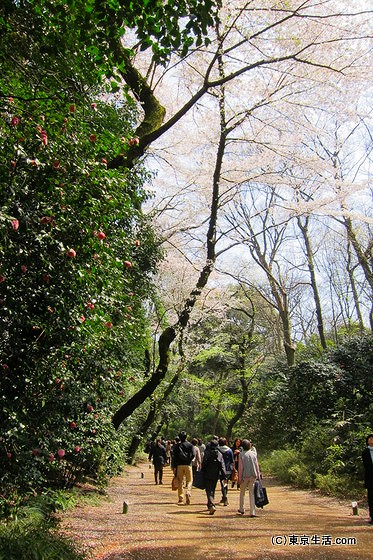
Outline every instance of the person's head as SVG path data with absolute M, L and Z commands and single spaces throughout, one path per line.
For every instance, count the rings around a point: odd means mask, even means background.
M 210 448 L 216 448 L 218 445 L 218 439 L 211 439 L 210 444 Z
M 157 438 L 156 440 L 156 444 L 159 446 L 163 445 L 162 444 L 162 442 L 161 438 Z
M 198 442 L 197 438 L 193 438 L 191 441 L 191 442 L 195 447 L 198 443 Z
M 366 445 L 369 446 L 373 447 L 373 434 L 371 433 L 372 434 L 368 434 L 366 438 Z
M 234 441 L 233 447 L 235 448 L 239 448 L 241 445 L 241 440 L 240 438 L 236 438 Z
M 243 439 L 241 443 L 243 450 L 246 451 L 250 449 L 251 448 L 251 444 L 249 440 L 247 439 Z
M 227 442 L 226 438 L 222 437 L 220 437 L 219 440 L 219 446 L 224 446 L 228 443 Z
M 181 442 L 185 442 L 187 439 L 187 433 L 184 431 L 182 431 L 179 435 L 180 440 Z
M 202 443 L 203 443 L 201 438 L 198 438 L 198 445 L 202 445 Z

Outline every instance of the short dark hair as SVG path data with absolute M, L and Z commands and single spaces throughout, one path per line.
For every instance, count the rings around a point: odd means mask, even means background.
M 180 432 L 179 436 L 181 441 L 182 442 L 186 441 L 187 437 L 187 433 L 185 431 L 181 431 L 183 432 Z
M 373 437 L 373 433 L 369 434 L 368 434 L 366 438 L 366 445 L 368 445 L 368 442 L 369 438 Z

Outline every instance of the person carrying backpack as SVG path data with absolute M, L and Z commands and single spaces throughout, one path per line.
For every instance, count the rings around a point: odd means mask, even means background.
M 218 448 L 218 441 L 214 438 L 206 447 L 202 464 L 202 469 L 204 477 L 206 495 L 207 497 L 207 507 L 211 516 L 215 513 L 216 509 L 214 502 L 215 498 L 215 492 L 217 481 L 220 479 L 223 483 L 227 484 L 225 466 L 222 454 Z
M 229 481 L 234 467 L 234 457 L 232 449 L 228 446 L 226 438 L 221 437 L 219 440 L 219 446 L 218 448 L 222 454 L 225 466 L 226 474 L 227 481 Z M 224 484 L 221 480 L 221 484 L 222 498 L 220 503 L 227 507 L 228 504 L 228 499 L 227 495 L 228 491 L 228 484 Z
M 174 474 L 178 480 L 178 502 L 181 506 L 184 502 L 183 485 L 184 477 L 186 482 L 185 504 L 189 505 L 191 500 L 192 476 L 192 462 L 195 456 L 194 447 L 187 439 L 187 433 L 184 431 L 179 434 L 180 441 L 174 445 L 172 455 L 172 464 L 171 464 Z

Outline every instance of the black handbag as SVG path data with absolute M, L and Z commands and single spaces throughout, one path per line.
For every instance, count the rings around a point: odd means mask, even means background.
M 205 489 L 205 485 L 203 471 L 200 470 L 195 472 L 193 480 L 193 486 L 200 489 Z
M 262 508 L 269 503 L 266 488 L 262 486 L 262 484 L 260 480 L 256 480 L 254 484 L 254 493 L 255 503 L 256 507 Z

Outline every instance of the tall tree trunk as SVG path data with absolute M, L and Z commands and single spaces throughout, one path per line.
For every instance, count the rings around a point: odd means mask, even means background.
M 309 221 L 308 215 L 303 224 L 300 216 L 297 219 L 298 225 L 302 233 L 305 245 L 308 267 L 310 275 L 311 284 L 315 305 L 317 321 L 317 326 L 321 345 L 323 349 L 327 348 L 322 311 L 318 288 L 316 278 L 314 262 L 314 256 L 309 235 L 308 227 Z
M 115 428 L 118 429 L 122 422 L 132 414 L 155 390 L 164 378 L 168 370 L 168 366 L 170 346 L 178 335 L 181 336 L 189 321 L 191 313 L 214 268 L 216 259 L 216 230 L 219 206 L 220 182 L 221 172 L 227 137 L 223 101 L 221 100 L 221 110 L 220 115 L 221 119 L 220 134 L 213 177 L 212 192 L 210 211 L 209 225 L 206 238 L 206 261 L 201 271 L 195 287 L 190 293 L 176 322 L 173 326 L 167 327 L 161 334 L 158 345 L 159 347 L 159 361 L 157 367 L 145 385 L 126 402 L 114 415 L 112 421 Z

